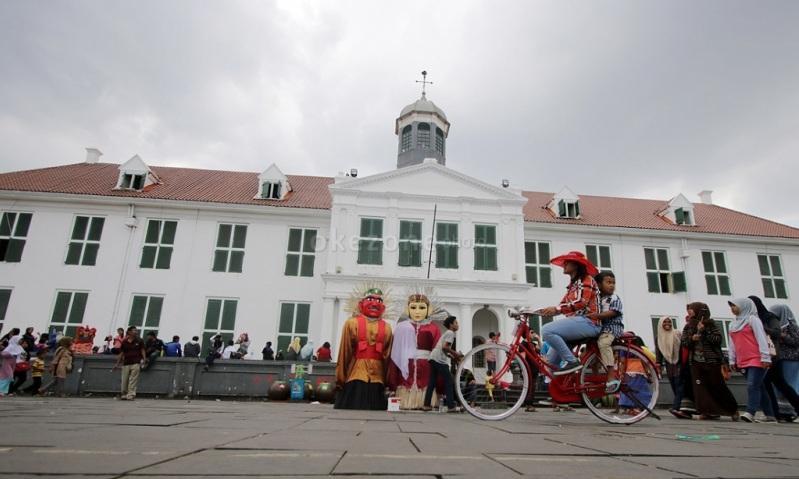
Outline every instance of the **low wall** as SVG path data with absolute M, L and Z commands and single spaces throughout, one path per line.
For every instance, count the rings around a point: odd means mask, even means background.
M 203 370 L 204 363 L 197 359 L 161 357 L 148 369 L 139 375 L 138 394 L 175 398 L 213 398 L 220 397 L 265 398 L 270 385 L 277 380 L 287 380 L 292 377 L 291 368 L 293 364 L 312 365 L 312 372 L 306 374 L 306 379 L 316 386 L 321 382 L 335 382 L 335 363 L 239 360 L 217 360 L 208 372 Z M 94 355 L 90 356 L 75 356 L 73 371 L 68 377 L 65 386 L 65 393 L 72 395 L 104 395 L 119 394 L 121 375 L 119 370 L 110 371 L 116 361 L 116 356 Z M 746 403 L 746 384 L 743 375 L 735 374 L 727 384 L 741 406 Z M 668 381 L 664 379 L 660 381 L 659 405 L 666 407 L 672 404 L 673 395 Z M 535 397 L 543 400 L 547 395 L 545 390 L 538 390 Z
M 260 398 L 266 397 L 270 385 L 277 380 L 286 380 L 292 377 L 291 368 L 293 364 L 303 364 L 306 369 L 305 379 L 315 385 L 321 382 L 335 382 L 335 363 L 240 360 L 217 360 L 208 371 L 204 371 L 204 363 L 195 358 L 173 358 L 161 357 L 149 369 L 140 373 L 137 393 L 170 398 L 231 397 Z M 104 355 L 82 356 L 75 355 L 72 373 L 68 375 L 65 385 L 65 393 L 72 395 L 91 395 L 120 394 L 121 370 L 111 371 L 117 357 Z M 307 373 L 310 364 L 313 371 Z

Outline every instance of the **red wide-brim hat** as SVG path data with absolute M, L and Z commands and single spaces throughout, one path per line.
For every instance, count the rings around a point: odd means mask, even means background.
M 551 259 L 551 264 L 562 267 L 568 261 L 576 262 L 585 266 L 587 273 L 592 276 L 598 274 L 598 270 L 582 252 L 576 251 L 572 251 L 566 254 L 561 255 Z

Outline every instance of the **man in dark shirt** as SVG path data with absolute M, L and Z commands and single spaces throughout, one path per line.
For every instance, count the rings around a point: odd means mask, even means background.
M 134 400 L 136 392 L 139 374 L 142 362 L 146 356 L 144 341 L 138 336 L 138 332 L 136 326 L 130 326 L 127 330 L 125 339 L 121 343 L 121 350 L 116 363 L 113 369 L 118 368 L 122 363 L 121 390 L 120 400 Z
M 155 332 L 149 330 L 145 342 L 145 348 L 146 360 L 140 369 L 143 371 L 149 369 L 155 362 L 157 358 L 161 356 L 164 349 L 164 345 L 163 341 L 157 338 Z

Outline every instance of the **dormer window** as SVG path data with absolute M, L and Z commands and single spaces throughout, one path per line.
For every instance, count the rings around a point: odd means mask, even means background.
M 283 200 L 292 189 L 288 179 L 274 163 L 270 167 L 258 176 L 258 192 L 254 199 L 275 200 Z
M 122 175 L 119 187 L 121 189 L 128 189 L 141 191 L 144 186 L 145 180 L 145 174 L 131 174 L 127 173 Z
M 678 225 L 693 225 L 693 220 L 690 209 L 680 208 L 675 209 L 675 220 Z
M 566 187 L 564 187 L 561 191 L 554 195 L 548 206 L 548 208 L 554 216 L 564 219 L 576 219 L 580 218 L 580 214 L 579 197 Z
M 578 218 L 580 214 L 579 205 L 579 201 L 568 201 L 562 199 L 558 201 L 558 216 L 562 218 L 568 218 L 573 219 Z
M 140 191 L 149 186 L 161 182 L 156 175 L 143 161 L 137 154 L 126 162 L 119 166 L 119 175 L 117 184 L 115 188 L 121 190 L 127 190 Z
M 281 199 L 281 182 L 264 182 L 262 185 L 262 190 L 261 197 L 264 199 Z

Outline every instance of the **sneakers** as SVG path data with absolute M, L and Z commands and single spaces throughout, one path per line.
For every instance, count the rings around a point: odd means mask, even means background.
M 576 360 L 571 360 L 573 361 L 568 362 L 564 367 L 553 373 L 553 375 L 563 375 L 570 374 L 582 368 L 582 363 Z
M 777 423 L 777 419 L 775 417 L 771 416 L 765 416 L 764 419 L 760 420 L 758 420 L 758 422 L 765 423 Z
M 744 413 L 740 415 L 740 420 L 744 422 L 751 423 L 755 422 L 754 421 L 754 417 L 751 413 L 747 412 L 744 412 Z

